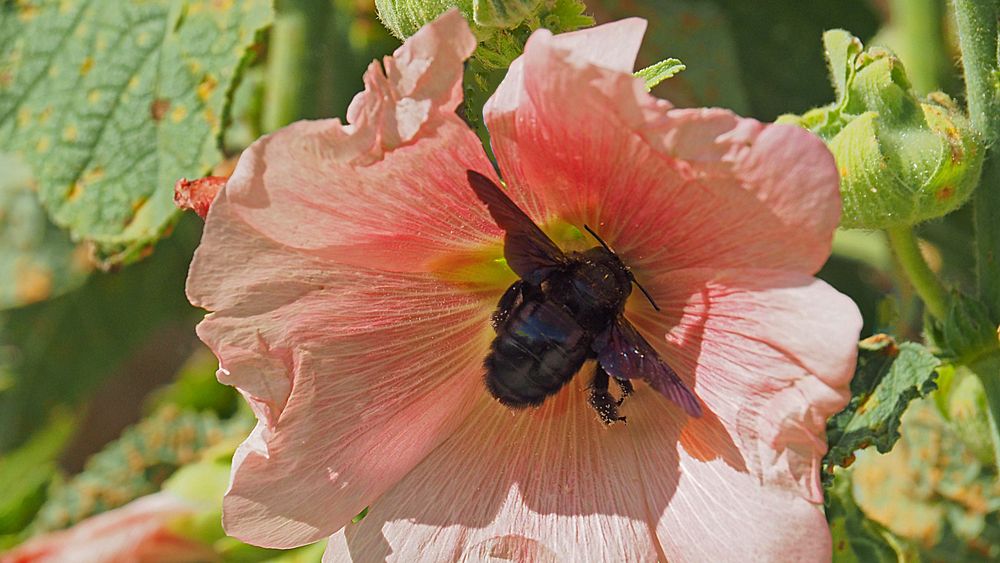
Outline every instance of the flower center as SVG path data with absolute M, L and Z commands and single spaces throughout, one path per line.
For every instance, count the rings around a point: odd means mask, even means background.
M 501 238 L 487 245 L 462 250 L 443 255 L 430 263 L 430 271 L 444 281 L 455 284 L 470 292 L 483 295 L 484 299 L 496 300 L 518 277 L 509 267 L 504 256 L 503 239 Z M 559 218 L 538 225 L 564 252 L 583 251 L 596 245 L 579 227 Z

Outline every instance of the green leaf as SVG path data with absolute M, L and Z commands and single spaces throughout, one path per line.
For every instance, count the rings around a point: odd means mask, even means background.
M 941 328 L 942 343 L 957 358 L 969 360 L 987 353 L 1000 347 L 1000 343 L 996 324 L 991 320 L 989 311 L 986 305 L 974 298 L 954 291 L 951 299 L 948 313 Z
M 52 224 L 39 203 L 30 171 L 20 160 L 9 154 L 0 153 L 0 279 L 8 280 L 0 285 L 0 309 L 16 307 L 57 296 L 78 286 L 85 281 L 91 268 L 86 255 L 86 249 L 74 244 L 65 233 Z
M 827 492 L 826 501 L 826 514 L 832 537 L 834 563 L 894 563 L 902 560 L 904 548 L 899 540 L 883 526 L 867 518 L 855 502 L 852 490 L 851 473 L 846 470 L 836 470 L 832 485 Z
M 582 0 L 556 0 L 553 2 L 549 1 L 548 11 L 542 15 L 541 26 L 556 33 L 571 31 L 592 26 L 596 23 L 594 18 L 587 14 L 587 7 Z
M 867 517 L 889 528 L 894 534 L 919 546 L 923 561 L 996 561 L 1000 556 L 1000 486 L 992 459 L 984 461 L 955 433 L 959 423 L 946 422 L 930 399 L 918 399 L 913 401 L 902 418 L 900 439 L 891 452 L 882 456 L 870 450 L 861 453 L 852 469 L 854 498 Z
M 669 58 L 637 71 L 635 75 L 644 80 L 647 91 L 651 90 L 660 83 L 665 80 L 671 78 L 687 68 L 680 60 L 673 58 Z
M 44 429 L 37 433 L 26 443 L 16 450 L 0 458 L 0 535 L 14 534 L 21 531 L 31 520 L 46 498 L 45 489 L 56 472 L 56 459 L 73 432 L 73 418 L 65 412 L 54 418 Z
M 940 389 L 932 395 L 940 414 L 951 423 L 951 430 L 959 436 L 969 451 L 975 454 L 984 465 L 990 465 L 995 458 L 991 427 L 989 420 L 989 405 L 980 379 L 965 366 L 943 365 L 938 368 L 939 377 L 938 382 Z
M 181 177 L 202 176 L 221 160 L 219 143 L 233 88 L 258 31 L 273 19 L 271 0 L 152 0 L 122 3 L 116 0 L 63 0 L 59 2 L 31 0 L 0 3 L 0 149 L 20 154 L 31 167 L 39 185 L 39 196 L 56 224 L 69 229 L 75 238 L 93 240 L 110 264 L 135 259 L 140 249 L 157 240 L 177 218 L 172 199 L 174 182 Z
M 847 407 L 829 420 L 827 427 L 829 450 L 823 462 L 827 470 L 824 475 L 827 480 L 834 466 L 848 466 L 853 462 L 855 451 L 874 445 L 882 454 L 890 451 L 899 437 L 900 418 L 912 400 L 926 395 L 936 387 L 934 380 L 940 361 L 918 343 L 908 342 L 898 345 L 890 336 L 879 334 L 860 342 L 856 373 L 851 383 L 851 400 Z

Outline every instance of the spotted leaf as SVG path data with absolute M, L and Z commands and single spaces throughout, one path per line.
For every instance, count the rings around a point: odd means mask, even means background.
M 74 238 L 94 241 L 106 263 L 135 259 L 139 250 L 159 238 L 177 217 L 172 198 L 177 178 L 202 176 L 220 159 L 219 142 L 232 91 L 258 31 L 274 18 L 271 0 L 151 0 L 143 2 L 120 2 L 112 0 L 25 1 L 0 3 L 0 150 L 13 151 L 30 165 L 37 180 L 40 199 L 57 225 L 69 229 Z

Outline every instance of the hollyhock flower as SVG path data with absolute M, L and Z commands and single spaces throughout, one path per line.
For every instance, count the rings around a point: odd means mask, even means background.
M 677 109 L 649 95 L 631 72 L 646 22 L 634 18 L 566 35 L 536 31 L 484 111 L 506 192 L 565 250 L 595 247 L 579 231 L 587 223 L 611 244 L 663 309 L 659 314 L 635 291 L 624 313 L 697 395 L 704 415 L 694 418 L 641 381 L 621 408 L 629 423 L 605 426 L 586 402 L 592 365 L 537 409 L 509 410 L 491 397 L 485 387 L 483 362 L 494 334 L 488 320 L 502 292 L 516 279 L 503 262 L 502 232 L 469 187 L 467 169 L 499 180 L 475 135 L 454 112 L 461 101 L 463 64 L 477 43 L 457 12 L 449 12 L 417 33 L 380 66 L 373 62 L 346 119 L 299 122 L 261 139 L 245 151 L 232 177 L 212 204 L 187 283 L 190 301 L 211 311 L 197 331 L 220 359 L 219 380 L 240 389 L 260 420 L 235 457 L 223 514 L 227 532 L 250 543 L 274 547 L 297 546 L 329 536 L 328 559 L 702 560 L 817 560 L 831 554 L 818 478 L 826 418 L 846 404 L 861 318 L 851 301 L 812 276 L 827 258 L 840 211 L 837 170 L 821 140 L 797 127 L 768 125 L 718 109 Z M 351 519 L 370 504 L 366 518 L 355 524 Z
M 121 507 L 87 519 L 66 530 L 49 533 L 32 539 L 12 551 L 0 556 L 1 563 L 54 562 L 96 563 L 161 562 L 177 563 L 213 561 L 218 558 L 211 547 L 174 533 L 170 527 L 173 522 L 196 515 L 198 508 L 189 502 L 165 492 L 161 492 L 143 497 Z

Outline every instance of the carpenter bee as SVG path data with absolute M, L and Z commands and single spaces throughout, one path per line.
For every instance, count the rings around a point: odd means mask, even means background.
M 652 298 L 638 283 L 630 270 L 602 239 L 587 226 L 583 226 L 601 245 L 585 251 L 565 253 L 490 179 L 470 169 L 467 174 L 470 185 L 499 227 L 505 231 L 504 254 L 508 265 L 519 277 L 502 296 L 491 320 L 497 335 L 485 360 L 486 385 L 490 393 L 504 405 L 515 408 L 539 405 L 565 385 L 590 358 L 596 360 L 595 376 L 590 388 L 589 402 L 606 424 L 626 420 L 618 412 L 618 407 L 634 390 L 630 380 L 639 378 L 679 405 L 691 416 L 699 417 L 702 409 L 696 397 L 622 313 L 633 284 L 640 288 L 655 309 L 659 310 Z M 621 390 L 621 399 L 616 400 L 609 392 L 609 381 L 613 378 Z

